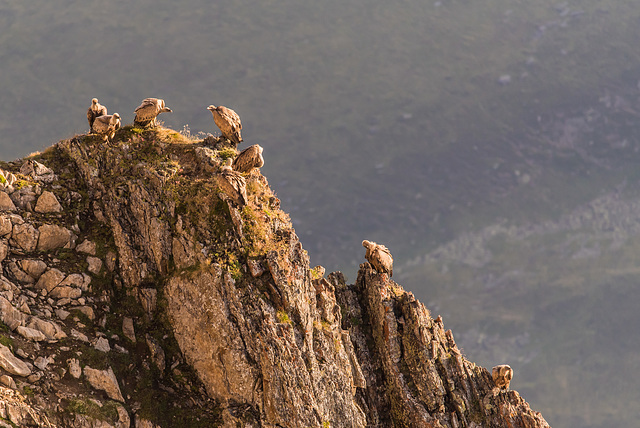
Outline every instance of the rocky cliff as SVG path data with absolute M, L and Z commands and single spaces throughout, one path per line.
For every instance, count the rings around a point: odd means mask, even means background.
M 465 359 L 440 317 L 434 319 L 426 308 L 402 287 L 364 263 L 355 284 L 347 284 L 340 273 L 325 275 L 322 267 L 311 268 L 308 256 L 265 178 L 257 171 L 245 174 L 248 203 L 239 205 L 216 185 L 221 163 L 237 151 L 218 139 L 193 140 L 167 129 L 144 130 L 124 126 L 110 144 L 88 135 L 74 137 L 28 158 L 0 164 L 0 258 L 4 275 L 0 276 L 0 383 L 0 426 L 117 427 L 393 427 L 548 427 L 547 423 L 514 391 L 497 388 L 487 370 Z

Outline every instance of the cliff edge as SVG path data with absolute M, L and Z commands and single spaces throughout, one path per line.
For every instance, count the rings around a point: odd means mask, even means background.
M 347 284 L 339 271 L 325 276 L 323 267 L 311 268 L 308 256 L 267 181 L 257 170 L 245 174 L 247 202 L 237 202 L 219 187 L 220 165 L 238 152 L 223 139 L 193 140 L 166 128 L 147 130 L 124 126 L 109 144 L 87 134 L 62 141 L 40 154 L 0 165 L 0 259 L 4 273 L 0 279 L 0 384 L 0 426 L 141 427 L 549 427 L 541 415 L 530 408 L 517 392 L 496 387 L 489 372 L 467 360 L 457 347 L 452 334 L 413 295 L 366 263 L 361 264 L 356 284 Z

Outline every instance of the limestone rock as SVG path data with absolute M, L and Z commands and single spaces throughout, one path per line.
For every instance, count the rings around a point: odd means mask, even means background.
M 12 232 L 13 225 L 10 218 L 6 215 L 0 215 L 0 236 L 6 237 L 8 235 Z
M 102 260 L 96 257 L 90 256 L 88 256 L 87 259 L 88 267 L 88 271 L 93 274 L 99 274 L 102 268 Z
M 84 376 L 94 389 L 104 390 L 109 397 L 110 398 L 117 401 L 124 402 L 124 399 L 122 395 L 115 375 L 111 367 L 106 370 L 97 370 L 85 365 L 83 372 Z
M 27 316 L 14 307 L 6 298 L 0 296 L 0 317 L 3 323 L 7 325 L 10 329 L 14 330 L 25 322 Z
M 148 346 L 151 353 L 152 360 L 160 372 L 163 373 L 165 369 L 166 364 L 166 360 L 165 353 L 158 341 L 149 335 L 146 335 L 146 342 Z
M 22 361 L 13 355 L 13 354 L 9 348 L 1 344 L 0 345 L 0 366 L 5 370 L 11 374 L 19 376 L 26 377 L 30 375 L 31 371 L 27 365 Z
M 46 321 L 41 319 L 37 317 L 31 317 L 27 327 L 37 330 L 41 331 L 46 337 L 49 341 L 58 340 L 67 337 L 67 336 L 59 325 L 52 321 Z
M 24 272 L 25 272 L 35 280 L 38 280 L 47 267 L 47 265 L 44 261 L 40 260 L 23 259 L 19 261 L 19 265 Z
M 3 192 L 0 192 L 0 210 L 5 211 L 16 211 L 16 207 L 14 203 L 7 193 Z
M 110 352 L 111 348 L 108 339 L 104 338 L 105 337 L 101 337 L 96 340 L 96 341 L 94 345 L 94 348 L 102 352 Z
M 43 191 L 37 200 L 35 208 L 35 211 L 39 213 L 58 213 L 62 211 L 62 207 L 59 202 L 56 196 L 51 192 L 47 191 Z
M 38 342 L 43 341 L 47 339 L 43 332 L 35 329 L 23 326 L 17 326 L 16 332 L 25 338 L 25 339 Z
M 133 321 L 132 319 L 128 317 L 124 317 L 123 319 L 122 328 L 123 334 L 133 342 L 135 343 L 136 339 Z
M 60 284 L 65 278 L 65 274 L 58 269 L 52 268 L 47 271 L 41 275 L 38 281 L 35 285 L 35 288 L 39 290 L 46 290 L 48 293 Z
M 83 242 L 76 246 L 76 251 L 88 254 L 94 256 L 96 255 L 96 247 L 95 243 L 89 240 L 84 240 Z
M 39 232 L 34 226 L 28 223 L 24 223 L 20 224 L 14 224 L 12 232 L 12 236 L 10 240 L 10 244 L 17 247 L 25 252 L 33 252 L 36 248 L 38 242 Z
M 67 298 L 68 299 L 76 299 L 82 296 L 82 290 L 75 288 L 67 286 L 63 286 L 59 285 L 49 292 L 48 296 L 55 299 Z
M 46 224 L 38 227 L 39 237 L 37 247 L 38 251 L 49 251 L 58 248 L 68 247 L 72 240 L 73 235 L 72 232 L 65 228 L 57 225 Z
M 0 384 L 12 389 L 16 389 L 17 388 L 16 384 L 14 380 L 11 376 L 6 375 L 2 375 L 1 377 L 0 375 Z

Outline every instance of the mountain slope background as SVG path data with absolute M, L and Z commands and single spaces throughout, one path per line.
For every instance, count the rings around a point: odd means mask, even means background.
M 639 11 L 633 1 L 470 1 L 326 2 L 321 3 L 228 1 L 220 5 L 199 1 L 145 2 L 0 2 L 0 133 L 0 151 L 4 160 L 19 157 L 86 130 L 85 112 L 93 96 L 130 124 L 134 108 L 147 96 L 163 97 L 174 112 L 160 117 L 168 126 L 193 132 L 218 133 L 206 106 L 222 104 L 235 109 L 243 119 L 245 141 L 263 145 L 266 164 L 263 169 L 291 217 L 312 260 L 353 278 L 363 253 L 362 238 L 385 243 L 395 254 L 398 276 L 422 301 L 433 303 L 455 330 L 468 332 L 458 340 L 468 356 L 488 366 L 508 361 L 516 369 L 515 388 L 526 391 L 533 406 L 541 410 L 552 426 L 629 426 L 637 398 L 627 392 L 639 389 L 621 371 L 603 370 L 608 356 L 628 355 L 633 317 L 633 291 L 637 283 L 634 229 L 624 226 L 638 217 L 633 208 L 619 212 L 626 222 L 576 228 L 556 226 L 608 197 L 634 208 L 640 143 L 637 130 L 640 64 L 636 47 Z M 446 248 L 463 248 L 468 237 L 478 250 L 470 259 Z M 501 226 L 517 234 L 482 235 Z M 637 363 L 627 356 L 625 368 L 633 369 Z M 630 239 L 615 241 L 614 230 Z M 601 383 L 611 389 L 603 400 Z

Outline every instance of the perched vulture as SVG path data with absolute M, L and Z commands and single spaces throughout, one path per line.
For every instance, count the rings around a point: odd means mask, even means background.
M 233 170 L 230 164 L 231 159 L 228 159 L 222 167 L 221 172 L 217 177 L 217 183 L 221 190 L 230 198 L 240 206 L 246 205 L 247 201 L 246 186 L 246 180 L 241 174 Z
M 393 259 L 389 250 L 384 246 L 365 240 L 361 243 L 366 249 L 365 258 L 374 268 L 378 273 L 388 273 L 390 277 L 393 275 Z
M 241 173 L 250 172 L 255 168 L 261 168 L 264 164 L 264 160 L 262 156 L 263 149 L 260 145 L 256 144 L 249 147 L 244 150 L 237 156 L 233 162 L 232 166 L 233 170 Z
M 207 109 L 212 113 L 215 124 L 220 128 L 223 137 L 228 139 L 237 145 L 238 144 L 243 141 L 241 134 L 242 125 L 238 114 L 234 111 L 226 107 L 210 105 Z
M 105 115 L 97 117 L 94 122 L 94 132 L 99 135 L 102 135 L 105 140 L 110 140 L 114 137 L 115 133 L 120 127 L 120 117 L 118 113 L 114 113 L 113 115 Z
M 97 98 L 93 98 L 92 103 L 87 112 L 87 117 L 89 124 L 90 128 L 90 132 L 94 132 L 93 126 L 94 122 L 97 117 L 107 115 L 107 108 L 99 103 Z
M 172 110 L 165 106 L 165 100 L 154 98 L 147 98 L 142 101 L 142 104 L 135 109 L 135 114 L 134 125 L 142 127 L 156 127 L 156 119 L 159 114 L 166 112 L 172 112 Z
M 492 377 L 496 386 L 502 389 L 508 389 L 511 381 L 513 377 L 513 370 L 509 365 L 503 364 L 504 365 L 499 365 L 492 368 Z

